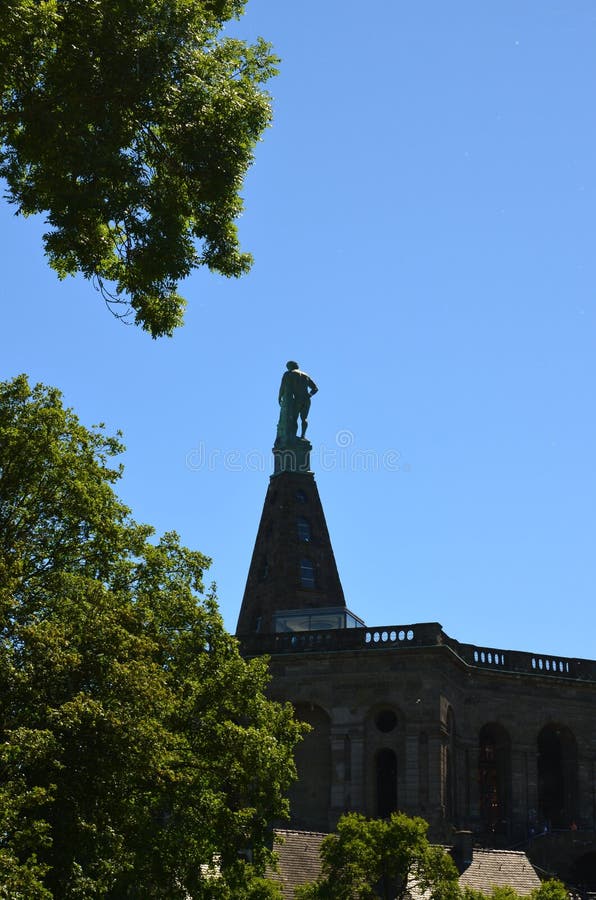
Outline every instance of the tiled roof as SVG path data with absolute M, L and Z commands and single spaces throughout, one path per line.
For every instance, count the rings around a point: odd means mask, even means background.
M 275 835 L 283 842 L 274 844 L 274 849 L 279 859 L 277 872 L 269 874 L 271 878 L 280 882 L 284 900 L 293 900 L 295 887 L 302 884 L 316 880 L 320 872 L 321 867 L 319 853 L 321 843 L 326 834 L 318 832 L 298 831 L 275 829 Z
M 511 886 L 522 896 L 529 895 L 531 891 L 540 886 L 540 879 L 524 852 L 518 851 L 494 850 L 474 848 L 472 862 L 460 876 L 459 880 L 461 887 L 469 887 L 485 892 L 489 892 L 493 886 Z
M 511 886 L 522 896 L 530 895 L 531 891 L 540 886 L 540 880 L 524 852 L 518 851 L 495 850 L 474 848 L 472 863 L 460 874 L 459 882 L 462 887 L 469 887 L 489 894 L 493 886 Z M 279 859 L 277 872 L 271 872 L 269 876 L 280 883 L 284 900 L 293 900 L 295 887 L 304 883 L 314 881 L 320 873 L 321 868 L 319 854 L 320 845 L 325 836 L 325 833 L 279 829 L 274 832 L 283 842 L 273 845 Z M 414 889 L 412 897 L 418 893 Z

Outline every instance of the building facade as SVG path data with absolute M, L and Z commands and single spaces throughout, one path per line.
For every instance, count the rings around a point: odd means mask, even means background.
M 298 716 L 313 726 L 297 753 L 299 777 L 291 796 L 291 828 L 325 832 L 333 828 L 341 813 L 352 810 L 382 818 L 397 809 L 427 819 L 432 840 L 449 841 L 454 829 L 471 829 L 478 846 L 527 849 L 531 858 L 574 884 L 596 889 L 596 661 L 556 657 L 460 643 L 446 634 L 438 622 L 369 626 L 347 609 L 314 476 L 309 467 L 309 443 L 301 441 L 295 452 L 276 450 L 275 472 L 269 483 L 236 631 L 245 655 L 271 655 L 272 697 L 294 703 Z

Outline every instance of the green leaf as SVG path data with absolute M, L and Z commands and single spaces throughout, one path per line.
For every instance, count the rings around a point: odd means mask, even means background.
M 130 316 L 153 336 L 170 335 L 182 323 L 184 303 L 176 284 L 201 265 L 223 275 L 237 277 L 250 268 L 251 256 L 240 251 L 235 219 L 242 213 L 241 186 L 255 147 L 271 119 L 270 99 L 263 86 L 276 72 L 277 59 L 262 38 L 252 45 L 219 34 L 226 22 L 241 15 L 245 0 L 175 0 L 165 3 L 148 0 L 63 1 L 6 0 L 0 37 L 0 175 L 7 180 L 9 201 L 23 214 L 43 213 L 49 226 L 43 242 L 50 263 L 60 278 L 80 272 L 94 282 L 116 315 Z
M 267 661 L 241 659 L 236 642 L 224 629 L 213 591 L 203 589 L 203 575 L 210 561 L 199 552 L 183 547 L 174 531 L 154 540 L 152 528 L 137 524 L 112 490 L 122 471 L 115 461 L 122 443 L 99 427 L 85 428 L 71 409 L 64 409 L 59 391 L 39 385 L 32 388 L 22 376 L 0 385 L 0 829 L 0 885 L 8 885 L 9 897 L 32 897 L 255 898 L 270 896 L 260 879 L 272 857 L 269 846 L 272 822 L 287 815 L 286 792 L 295 775 L 293 748 L 305 729 L 294 720 L 291 707 L 266 700 Z M 237 857 L 248 846 L 253 852 L 250 866 Z M 217 857 L 217 879 L 205 874 Z

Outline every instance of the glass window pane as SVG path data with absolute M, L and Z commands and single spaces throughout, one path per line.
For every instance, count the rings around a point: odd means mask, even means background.
M 298 517 L 297 521 L 297 525 L 298 535 L 300 541 L 309 542 L 311 539 L 311 531 L 310 524 L 306 518 L 302 517 Z
M 275 630 L 277 633 L 284 632 L 289 632 L 306 631 L 310 630 L 310 617 L 307 615 L 291 615 L 289 616 L 277 616 L 275 622 Z
M 303 587 L 312 588 L 315 586 L 315 580 L 314 565 L 310 559 L 302 559 L 300 563 L 300 574 L 301 584 Z

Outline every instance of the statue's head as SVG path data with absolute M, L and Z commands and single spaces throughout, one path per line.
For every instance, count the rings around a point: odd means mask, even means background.
M 286 365 L 287 369 L 290 371 L 297 370 L 299 369 L 299 365 L 297 362 L 293 361 L 288 361 Z

